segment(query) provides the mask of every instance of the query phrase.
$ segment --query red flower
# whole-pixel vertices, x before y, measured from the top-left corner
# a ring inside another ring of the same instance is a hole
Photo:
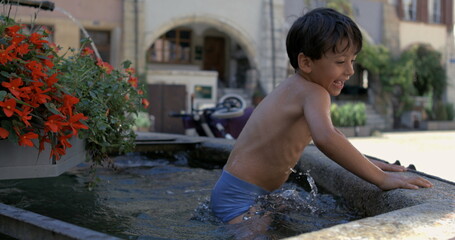
[[[5,129],[0,127],[0,138],[3,138],[4,139],[8,137],[9,136],[9,132]]]
[[[29,38],[29,41],[35,45],[36,45],[36,48],[40,48],[42,47],[44,43],[48,43],[49,42],[45,40],[41,40],[42,37],[43,39],[43,35],[39,34],[35,32],[36,33],[32,33]]]
[[[43,65],[40,63],[36,61],[33,60],[26,63],[26,67],[30,70],[32,71],[32,78],[33,80],[37,80],[42,77],[46,77],[47,76],[44,72],[43,74]]]
[[[148,108],[148,107],[150,104],[148,100],[144,98],[142,99],[142,103],[144,107],[144,108]]]
[[[25,106],[24,104],[22,112],[21,110],[16,109],[15,113],[16,112],[20,118],[22,122],[24,122],[27,127],[31,127],[31,125],[28,121],[32,119],[32,116],[29,114],[33,111],[32,110],[29,106]]]
[[[61,111],[61,112],[70,116],[73,114],[72,110],[74,105],[78,103],[79,101],[80,100],[76,97],[66,94],[65,94],[63,98],[63,104],[61,108],[58,109]]]
[[[9,45],[5,50],[2,45],[0,49],[0,64],[4,65],[8,62],[13,60],[13,56],[9,54],[13,51],[14,45]]]
[[[138,86],[138,79],[136,77],[130,76],[128,80],[128,84],[129,83],[135,88],[139,87]]]
[[[52,87],[57,81],[58,83],[57,73],[55,73],[53,74],[46,79],[45,80],[48,86],[48,87]]]
[[[21,28],[19,25],[14,25],[9,27],[8,27],[4,30],[6,30],[6,34],[9,36],[14,37]]]
[[[126,73],[131,74],[129,75],[135,74],[135,69],[133,68],[126,68],[125,71]]]
[[[29,103],[33,106],[37,105],[39,102],[40,104],[47,103],[50,99],[51,101],[51,97],[47,94],[46,93],[52,90],[49,88],[44,90],[40,89],[42,88],[36,87],[32,89],[34,89],[34,93],[32,97],[32,103]]]
[[[97,65],[103,69],[103,71],[104,71],[109,74],[113,71],[113,68],[109,63],[105,62],[101,59],[97,59]]]
[[[66,149],[67,148],[71,148],[72,146],[68,140],[69,139],[74,135],[70,134],[67,134],[69,135],[63,135],[58,138],[59,142],[62,147]]]
[[[16,101],[13,99],[9,99],[3,102],[0,101],[0,106],[3,107],[3,110],[5,114],[7,117],[11,117],[13,115],[16,105]]]
[[[78,114],[71,116],[68,122],[68,126],[72,129],[73,133],[73,135],[77,135],[78,131],[78,129],[88,129],[88,127],[80,122],[80,120],[86,120],[89,118],[85,116],[81,113],[78,113]]]
[[[66,152],[65,148],[61,147],[54,147],[51,151],[51,156],[54,156],[58,161],[61,157],[61,156],[66,154]]]
[[[9,90],[16,98],[20,98],[19,97],[21,93],[20,90],[20,86],[24,85],[23,84],[23,82],[21,78],[14,78],[16,79],[11,79],[10,82],[2,82],[2,86],[9,89]]]
[[[33,132],[29,132],[20,136],[19,141],[19,145],[24,146],[29,146],[33,147],[34,145],[31,139],[37,139],[39,135]]]
[[[29,45],[25,43],[26,44],[22,44],[18,46],[14,49],[16,51],[14,52],[22,56],[27,54],[29,51]]]
[[[67,125],[67,123],[61,120],[66,120],[60,115],[51,115],[44,124],[46,126],[45,130],[53,132],[57,132]]]
[[[82,48],[81,54],[82,56],[93,55],[94,53],[94,52],[91,48],[87,47],[86,46],[83,50]]]

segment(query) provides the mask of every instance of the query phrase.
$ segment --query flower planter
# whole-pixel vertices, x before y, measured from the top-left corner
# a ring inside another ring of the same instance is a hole
[[[6,140],[0,140],[0,180],[11,179],[32,178],[51,177],[55,177],[72,168],[85,160],[85,145],[84,141],[78,138],[73,138],[69,140],[73,147],[66,149],[66,154],[62,156],[60,160],[55,160],[54,158],[50,158],[50,146],[46,146],[46,149],[39,154],[37,148],[20,146]]]

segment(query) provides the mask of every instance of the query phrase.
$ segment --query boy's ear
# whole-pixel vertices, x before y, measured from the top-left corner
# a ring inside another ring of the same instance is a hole
[[[311,66],[312,68],[312,60],[308,57],[302,53],[299,53],[298,58],[298,65],[301,70],[306,73],[310,73],[312,71]]]

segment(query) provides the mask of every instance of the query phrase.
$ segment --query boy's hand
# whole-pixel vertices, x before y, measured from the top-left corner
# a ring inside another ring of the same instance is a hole
[[[377,186],[383,190],[389,190],[398,188],[409,189],[418,189],[421,187],[428,188],[433,186],[433,184],[427,180],[421,177],[417,176],[407,176],[402,174],[386,172],[385,171],[386,177],[382,183]]]
[[[370,159],[369,159],[370,161],[382,170],[385,171],[399,172],[403,172],[407,170],[406,167],[398,165],[390,164],[381,161]]]

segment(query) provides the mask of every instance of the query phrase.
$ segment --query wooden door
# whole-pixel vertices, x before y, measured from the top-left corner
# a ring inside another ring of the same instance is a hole
[[[224,38],[218,37],[205,37],[204,41],[203,60],[203,70],[213,70],[218,72],[218,77],[225,86],[227,86],[227,82],[224,75],[225,73],[225,42]]]
[[[155,84],[150,84],[148,88],[148,99],[150,102],[149,113],[155,117],[154,130],[155,132],[170,133],[180,134],[184,134],[184,130],[182,120],[181,118],[174,117],[170,117],[168,113],[175,112],[185,111],[187,103],[186,102],[187,96],[186,89],[186,85],[177,85]]]

